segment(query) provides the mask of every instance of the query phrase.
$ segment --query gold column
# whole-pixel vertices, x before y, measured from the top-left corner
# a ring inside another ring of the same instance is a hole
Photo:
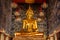
[[[53,35],[52,37],[51,35],[50,40],[54,40]]]
[[[57,37],[55,33],[55,40],[57,40]]]
[[[1,36],[1,40],[4,40],[4,34],[2,32]]]
[[[9,40],[9,38],[10,37],[6,36],[6,40]]]
[[[57,31],[55,29],[54,34],[55,40],[57,40],[57,34],[56,36]]]

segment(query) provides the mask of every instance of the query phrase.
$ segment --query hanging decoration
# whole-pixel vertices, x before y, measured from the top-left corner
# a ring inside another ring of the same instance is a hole
[[[39,14],[40,16],[44,16],[44,12],[42,10]]]
[[[20,16],[20,14],[17,10],[16,12],[14,12],[15,17],[16,16]]]
[[[11,4],[12,9],[13,8],[17,8],[18,5],[14,2],[12,3]]]
[[[15,22],[21,22],[21,18],[19,17],[18,16],[15,20]]]
[[[39,9],[39,16],[43,17],[44,15],[44,13],[41,7]]]
[[[49,5],[45,2],[40,6],[43,8],[47,8],[48,6]]]
[[[39,21],[39,22],[43,20],[40,18],[38,18],[37,21]]]

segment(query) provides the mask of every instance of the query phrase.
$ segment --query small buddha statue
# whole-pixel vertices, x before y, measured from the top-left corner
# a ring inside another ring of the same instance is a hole
[[[34,18],[33,20],[33,13],[34,15],[33,11],[29,5],[29,8],[26,13],[26,19],[23,20],[23,28],[24,32],[37,32],[38,31],[37,22]]]

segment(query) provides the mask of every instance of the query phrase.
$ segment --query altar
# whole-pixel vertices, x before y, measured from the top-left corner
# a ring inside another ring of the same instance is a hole
[[[23,26],[20,32],[15,32],[15,36],[14,36],[13,40],[44,40],[44,32],[39,32],[38,29],[37,24],[37,20],[32,17],[34,13],[33,12],[32,8],[31,8],[29,4],[29,7],[26,13],[26,17],[23,21]]]
[[[44,34],[42,33],[16,33],[14,39],[12,40],[44,40]]]

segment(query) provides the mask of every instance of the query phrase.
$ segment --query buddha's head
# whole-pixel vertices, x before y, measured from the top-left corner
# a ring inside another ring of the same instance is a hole
[[[33,14],[34,14],[33,11],[29,5],[29,8],[26,13],[28,19],[29,17],[29,19],[32,18]]]

